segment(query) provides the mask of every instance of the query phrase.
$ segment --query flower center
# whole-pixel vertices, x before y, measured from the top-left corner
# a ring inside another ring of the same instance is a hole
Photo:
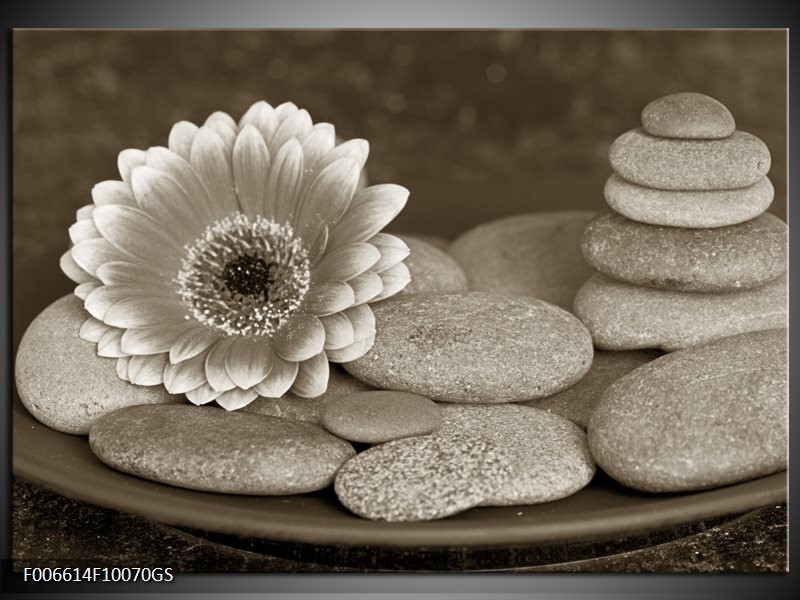
[[[186,254],[176,279],[179,295],[193,317],[200,322],[221,330],[230,335],[269,336],[279,328],[288,316],[296,312],[309,288],[310,268],[306,248],[288,224],[282,225],[261,216],[252,219],[241,213],[236,213],[209,226],[202,235],[186,247]]]

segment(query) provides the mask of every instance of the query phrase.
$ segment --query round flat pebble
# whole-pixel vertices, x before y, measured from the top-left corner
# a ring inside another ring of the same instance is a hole
[[[719,101],[705,94],[693,92],[683,92],[662,97],[652,101],[642,110],[641,119],[644,131],[651,135],[661,137],[715,139],[724,138],[733,134],[735,130],[735,121],[729,110]]]
[[[748,133],[737,131],[727,138],[716,140],[683,140],[650,136],[639,128],[624,133],[614,141],[609,152],[609,160],[614,171],[626,180],[648,187],[676,190],[715,190],[746,187],[755,183],[766,175],[770,168],[771,158],[768,148],[760,139]]]
[[[644,348],[658,348],[668,351],[706,343],[715,339],[746,332],[785,327],[787,323],[786,280],[785,276],[758,288],[726,293],[698,293],[661,290],[641,287],[614,280],[602,274],[595,274],[581,289],[576,297],[574,311],[587,327],[597,348],[605,350],[628,350]]]
[[[448,253],[418,237],[410,235],[400,235],[399,237],[406,243],[411,251],[410,255],[403,260],[410,271],[411,280],[399,294],[411,294],[427,292],[458,292],[467,290],[467,281],[465,273],[459,265]]]
[[[588,435],[592,453],[603,470],[624,485],[648,492],[682,492],[721,486],[773,473],[786,467],[788,420],[787,330],[770,330],[727,338],[708,345],[676,352],[644,365],[618,380],[605,393],[590,422]]]
[[[585,430],[588,426],[589,420],[606,388],[619,378],[636,368],[661,356],[661,352],[653,350],[636,350],[619,352],[596,351],[589,372],[578,382],[565,390],[547,398],[526,401],[520,404],[540,409],[562,416]]]
[[[443,436],[432,435],[395,440],[366,450],[344,464],[336,475],[334,489],[341,503],[352,512],[368,519],[396,522],[424,521],[446,517],[476,506],[505,484],[511,476],[511,455],[487,439],[471,436]]]
[[[239,411],[291,419],[320,424],[322,411],[327,404],[337,401],[341,398],[357,392],[372,390],[373,387],[355,378],[343,370],[338,364],[330,363],[330,371],[327,389],[323,394],[315,398],[304,398],[288,393],[279,398],[271,398],[259,397]]]
[[[580,241],[583,230],[596,213],[587,211],[559,211],[534,213],[511,216],[479,225],[458,237],[451,246],[451,253],[467,273],[469,289],[475,290],[536,297],[566,309],[570,308],[576,292],[593,272],[580,253]]]
[[[404,392],[388,391],[369,391],[343,396],[323,409],[321,423],[328,431],[346,440],[364,443],[381,443],[402,438],[433,433],[441,424],[441,411],[435,402],[418,395]]]
[[[89,432],[89,443],[92,450],[103,462],[116,469],[148,479],[184,488],[232,494],[277,495],[304,493],[321,489],[331,484],[338,468],[356,453],[351,445],[315,425],[273,417],[225,411],[217,408],[186,405],[130,407],[109,413],[96,421]]]
[[[721,228],[707,229],[692,229],[649,225],[636,222],[616,213],[609,213],[597,217],[586,228],[581,245],[586,260],[598,270],[618,280],[654,288],[701,292],[721,292],[756,287],[773,280],[785,273],[787,266],[787,224],[769,212],[747,222]]]
[[[577,382],[589,369],[593,352],[590,334],[574,315],[550,304],[533,298],[473,292],[457,294],[421,294],[389,299],[373,305],[377,332],[373,348],[361,358],[343,365],[354,376],[378,388],[413,392],[432,399],[456,402],[497,403],[518,401],[550,395]]]
[[[79,338],[80,327],[89,316],[83,307],[83,301],[74,295],[66,295],[48,306],[31,322],[22,339],[17,351],[15,369],[16,386],[21,400],[30,413],[38,420],[53,429],[72,434],[86,434],[94,421],[105,413],[127,406],[143,404],[159,404],[185,402],[183,397],[170,395],[163,386],[141,386],[132,384],[119,378],[116,371],[116,359],[99,357],[96,353],[96,345]]]
[[[738,224],[754,218],[764,213],[773,201],[774,188],[769,178],[765,177],[749,187],[728,190],[708,191],[679,191],[654,189],[628,182],[617,175],[613,173],[606,182],[604,191],[606,201],[614,211],[632,220],[655,225],[691,228],[712,228]]]
[[[487,506],[503,506],[549,502],[569,496],[586,486],[595,474],[595,463],[590,453],[585,432],[567,419],[543,410],[515,404],[497,405],[469,405],[441,403],[443,425],[434,435],[446,437],[452,435],[471,435],[485,438],[507,451],[512,457],[510,464],[513,475],[505,484],[495,489],[481,504]]]

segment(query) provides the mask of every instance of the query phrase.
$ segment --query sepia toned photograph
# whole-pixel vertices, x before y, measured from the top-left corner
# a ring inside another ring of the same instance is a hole
[[[438,572],[599,573],[783,573],[787,571],[788,334],[787,29],[603,30],[17,30],[13,31],[13,472],[11,520],[13,570],[45,579],[66,572],[113,581],[168,581],[183,573]]]

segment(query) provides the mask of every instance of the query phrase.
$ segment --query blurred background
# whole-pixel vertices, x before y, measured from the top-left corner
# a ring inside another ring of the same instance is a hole
[[[679,91],[700,91],[719,99],[731,109],[738,127],[764,139],[774,157],[770,174],[777,193],[771,211],[786,219],[787,33],[780,30],[591,31],[502,30],[498,31],[26,31],[13,34],[14,236],[15,300],[34,298],[30,311],[40,309],[72,286],[58,269],[57,258],[69,245],[67,230],[78,207],[91,202],[90,190],[97,181],[118,178],[115,159],[120,149],[166,145],[170,125],[183,118],[200,124],[213,110],[224,110],[237,118],[253,102],[262,98],[276,105],[288,99],[309,110],[313,120],[334,122],[340,137],[366,137],[372,146],[367,168],[371,183],[396,182],[411,189],[409,204],[389,229],[454,236],[483,221],[525,211],[581,208],[604,210],[603,184],[610,172],[606,152],[616,136],[639,125],[640,110],[653,98]],[[28,282],[33,274],[42,294],[32,294]]]

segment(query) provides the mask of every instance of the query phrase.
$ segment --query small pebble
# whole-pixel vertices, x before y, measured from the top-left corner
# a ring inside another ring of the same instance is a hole
[[[707,95],[693,92],[683,92],[665,96],[652,101],[642,111],[641,118],[644,131],[653,136],[676,138],[718,139],[728,137],[735,132],[735,121],[729,110],[719,101]]]
[[[356,442],[376,444],[402,438],[433,433],[441,424],[441,411],[435,402],[418,395],[404,392],[386,391],[368,391],[344,396],[323,408],[321,423],[327,430],[341,438]]]
[[[408,246],[411,251],[410,255],[403,260],[410,271],[411,281],[397,294],[413,294],[427,292],[459,292],[467,290],[467,280],[464,271],[452,257],[446,252],[419,237],[410,235],[399,236]]]
[[[92,426],[89,435],[89,443],[92,450],[103,462],[118,470],[163,483],[191,489],[232,494],[271,495],[299,494],[319,490],[330,485],[336,472],[345,461],[356,454],[349,443],[330,434],[316,425],[267,416],[225,411],[217,408],[177,405],[173,406],[142,406],[125,408],[105,415]]]
[[[603,470],[624,485],[647,492],[686,492],[727,485],[780,471],[786,467],[788,416],[787,330],[783,329],[744,334],[720,340],[708,345],[669,354],[634,370],[614,383],[605,393],[590,422],[588,436],[592,453]]]

